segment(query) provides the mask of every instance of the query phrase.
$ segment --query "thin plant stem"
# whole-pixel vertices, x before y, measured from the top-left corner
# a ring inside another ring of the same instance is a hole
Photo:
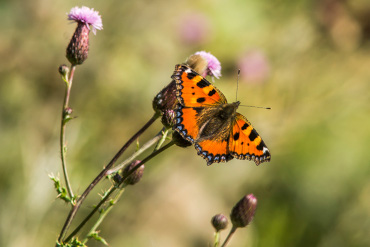
[[[167,135],[169,131],[168,129],[164,129],[165,130],[162,130],[163,133],[162,137],[157,144],[154,150],[158,150],[162,145],[166,139],[167,137]]]
[[[163,128],[156,136],[147,142],[137,151],[130,157],[116,167],[109,170],[108,174],[111,174],[118,171],[127,165],[143,152],[149,148],[153,145],[158,141],[157,145],[155,150],[157,150],[161,147],[165,140],[168,132],[168,129]],[[108,206],[101,213],[97,221],[90,230],[83,241],[81,241],[85,244],[89,239],[96,231],[96,230],[107,215],[122,195],[125,189],[125,186],[124,186],[119,189],[119,193],[116,195],[114,200],[110,202]]]
[[[74,73],[76,67],[75,65],[71,65],[71,71],[69,79],[66,80],[66,87],[64,100],[61,119],[60,141],[60,148],[62,165],[63,173],[65,180],[66,187],[73,206],[74,195],[71,186],[69,179],[67,170],[66,155],[66,143],[65,139],[66,125],[66,110],[69,106],[69,101],[72,84]]]
[[[108,171],[107,174],[108,175],[117,172],[130,163],[137,157],[141,154],[148,149],[158,141],[163,139],[163,130],[161,130],[156,136],[147,142],[138,150],[134,153],[128,158],[127,159],[116,166]]]
[[[128,172],[125,175],[117,186],[112,186],[110,189],[102,199],[99,203],[90,213],[76,228],[64,241],[65,243],[71,240],[73,236],[75,236],[79,231],[98,210],[107,200],[112,193],[124,182],[127,178],[141,166],[157,155],[164,151],[173,145],[174,143],[175,142],[171,141],[161,148],[155,151],[149,155],[145,158]]]
[[[121,188],[119,192],[115,197],[103,211],[104,212],[101,212],[98,219],[95,224],[94,224],[85,238],[82,242],[84,244],[88,241],[90,236],[96,232],[96,230],[100,225],[105,218],[113,207],[118,201],[121,196],[125,190],[125,188]],[[112,190],[112,187],[111,188]]]
[[[221,247],[225,247],[228,243],[235,232],[237,228],[233,226],[224,242]]]
[[[218,247],[219,246],[220,238],[220,231],[216,231],[215,233],[214,246],[214,247]]]
[[[108,164],[90,184],[85,190],[81,196],[78,199],[76,203],[72,208],[66,220],[60,233],[58,238],[58,242],[60,242],[62,238],[63,238],[71,223],[81,205],[87,196],[90,192],[97,184],[101,179],[107,175],[107,173],[117,160],[130,145],[160,116],[158,114],[154,114],[152,118],[135,134],[130,138],[126,143],[116,154]]]

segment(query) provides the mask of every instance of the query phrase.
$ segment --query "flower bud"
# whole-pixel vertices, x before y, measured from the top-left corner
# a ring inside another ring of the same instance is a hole
[[[213,216],[211,220],[211,222],[216,231],[217,232],[221,230],[226,229],[228,224],[228,220],[226,216],[222,214],[218,214],[214,216]]]
[[[139,182],[141,179],[143,175],[144,169],[144,165],[142,165],[138,168],[131,174],[125,179],[125,184],[129,185],[133,185]],[[137,160],[128,165],[123,169],[122,176],[125,177],[142,161]]]
[[[248,226],[247,225],[252,221],[257,205],[257,200],[252,193],[248,195],[244,196],[233,208],[231,212],[230,216],[232,223],[235,228]]]
[[[64,65],[60,65],[58,69],[59,73],[65,78],[67,78],[69,73],[69,69],[67,65],[63,64]]]
[[[153,100],[152,105],[155,112],[160,115],[163,115],[166,111],[170,110],[174,110],[178,102],[176,96],[176,85],[174,80],[169,84],[157,94]]]
[[[77,65],[82,64],[87,58],[88,57],[89,45],[89,29],[85,24],[81,23],[79,23],[66,50],[66,55],[67,59],[72,63],[70,64]]]
[[[172,140],[177,146],[182,147],[187,147],[192,145],[193,144],[189,141],[183,138],[177,131],[173,131],[172,136]]]
[[[68,107],[64,109],[64,114],[67,115],[68,115],[72,114],[73,110],[72,108]]]
[[[168,109],[167,111],[166,109],[162,116],[161,121],[164,126],[169,129],[172,128],[175,123],[175,111],[171,109]]]
[[[112,179],[116,184],[120,184],[122,182],[122,178],[120,174],[118,172],[114,174],[112,178]]]

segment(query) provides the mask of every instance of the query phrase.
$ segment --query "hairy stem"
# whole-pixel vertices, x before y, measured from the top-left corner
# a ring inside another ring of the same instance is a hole
[[[161,148],[155,151],[145,158],[128,172],[122,179],[118,186],[112,186],[110,189],[95,208],[91,211],[89,215],[81,222],[79,226],[77,226],[75,230],[66,238],[64,242],[67,242],[71,240],[78,232],[98,210],[107,200],[110,196],[126,179],[142,165],[144,164],[154,157],[167,149],[173,145],[175,143],[172,141],[167,144]]]
[[[138,150],[134,153],[128,158],[124,161],[115,167],[111,169],[107,172],[107,175],[117,172],[130,163],[137,157],[142,153],[148,149],[157,142],[163,138],[163,130],[161,130],[156,136],[147,142]]]
[[[129,139],[126,143],[116,154],[108,164],[99,174],[90,184],[79,198],[76,203],[72,208],[59,235],[58,240],[58,242],[60,242],[62,238],[63,238],[71,223],[81,205],[87,196],[90,192],[97,184],[101,179],[107,175],[107,173],[117,160],[130,145],[159,117],[157,114],[154,114],[152,118],[135,134]]]
[[[124,188],[123,187],[115,197],[104,210],[104,211],[100,213],[100,215],[98,219],[91,229],[82,242],[84,244],[88,241],[90,236],[94,233],[108,214],[115,204],[116,204],[123,193],[124,192]],[[102,200],[104,199],[105,201],[105,197],[109,194],[106,194]],[[113,186],[109,189],[111,190],[113,187]]]
[[[61,119],[60,140],[60,147],[62,166],[64,178],[68,193],[72,203],[73,203],[73,199],[74,197],[73,193],[69,179],[67,170],[66,155],[66,144],[65,140],[66,124],[66,116],[67,118],[66,110],[69,106],[69,101],[72,84],[75,69],[75,65],[71,65],[71,71],[69,79],[66,80],[66,87],[64,100]]]

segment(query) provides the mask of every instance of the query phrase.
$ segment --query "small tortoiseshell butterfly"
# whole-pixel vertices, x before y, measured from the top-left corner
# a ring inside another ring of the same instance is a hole
[[[242,115],[236,111],[240,103],[239,101],[229,104],[222,92],[201,76],[186,65],[177,65],[172,76],[176,83],[176,96],[179,102],[176,107],[175,124],[173,127],[181,136],[193,144],[200,155],[207,160],[207,165],[214,163],[225,162],[235,158],[253,160],[258,165],[263,162],[270,161],[270,152],[264,142],[248,120]]]

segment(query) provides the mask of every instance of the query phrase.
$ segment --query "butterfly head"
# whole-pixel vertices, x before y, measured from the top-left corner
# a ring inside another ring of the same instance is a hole
[[[220,116],[218,116],[222,119],[226,120],[230,118],[235,116],[236,115],[236,111],[240,104],[240,102],[238,101],[230,104],[225,104],[221,105],[221,109],[222,108],[219,112]]]

